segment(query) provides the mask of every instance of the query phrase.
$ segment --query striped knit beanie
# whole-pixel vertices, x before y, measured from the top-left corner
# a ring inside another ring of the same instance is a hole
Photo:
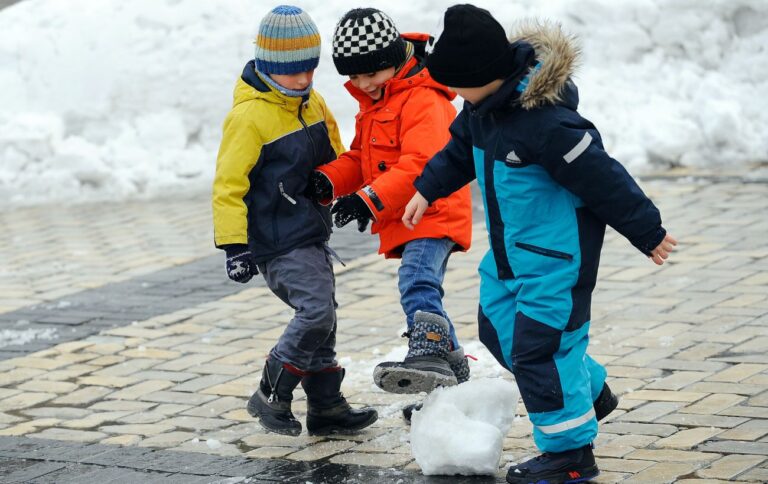
[[[298,7],[282,5],[275,8],[262,19],[256,40],[255,61],[257,70],[266,74],[277,74],[286,75],[309,71],[315,69],[319,63],[321,39],[317,27],[309,15]]]
[[[333,39],[333,61],[340,75],[351,75],[371,73],[391,67],[400,67],[406,58],[406,44],[389,16],[375,8],[361,8],[351,10],[344,15],[337,25]]]

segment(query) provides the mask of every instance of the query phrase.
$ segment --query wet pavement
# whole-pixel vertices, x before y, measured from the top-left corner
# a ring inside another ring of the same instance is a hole
[[[256,384],[263,359],[291,313],[260,281],[241,286],[225,279],[221,254],[213,248],[208,200],[203,196],[195,198],[71,206],[19,208],[0,215],[6,237],[0,244],[0,413],[0,482],[402,482],[503,482],[505,467],[535,453],[527,419],[516,421],[505,440],[501,465],[496,477],[423,477],[410,453],[408,430],[398,414],[401,407],[415,398],[383,393],[371,383],[370,371],[377,361],[405,345],[399,335],[403,323],[396,288],[397,263],[375,255],[375,239],[346,229],[335,236],[334,245],[348,266],[336,266],[339,302],[339,359],[349,372],[342,388],[353,405],[375,405],[382,417],[373,427],[351,438],[287,437],[265,433],[243,409]],[[622,395],[620,407],[602,426],[595,450],[602,473],[596,482],[764,482],[768,480],[768,248],[768,182],[758,179],[677,176],[669,173],[643,180],[643,186],[661,208],[666,227],[682,242],[671,263],[658,269],[612,231],[607,235],[593,307],[591,354],[608,367],[611,387]],[[446,280],[446,305],[464,345],[479,354],[476,325],[478,279],[475,268],[487,246],[481,217],[477,216],[473,250],[452,257]],[[495,376],[492,361],[473,363],[473,376]],[[306,412],[304,395],[298,390],[295,412],[301,421]]]

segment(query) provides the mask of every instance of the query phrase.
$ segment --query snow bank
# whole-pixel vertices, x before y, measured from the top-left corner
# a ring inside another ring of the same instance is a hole
[[[412,453],[424,475],[463,475],[496,474],[503,449],[503,441],[514,419],[519,393],[514,383],[497,377],[497,379],[473,379],[461,385],[434,391],[427,397],[421,410],[413,413],[411,429],[411,443]],[[442,444],[436,447],[435,441]]]
[[[208,191],[211,182],[221,123],[231,102],[231,89],[245,61],[253,55],[252,37],[260,18],[274,5],[269,2],[172,0],[69,0],[25,0],[0,12],[0,199],[14,203],[57,202],[149,196],[176,191]],[[761,0],[564,0],[530,3],[489,0],[475,3],[489,9],[508,27],[521,17],[542,16],[560,20],[568,30],[581,38],[585,58],[577,79],[582,95],[582,113],[601,129],[609,152],[633,169],[677,165],[745,164],[768,159],[768,64],[764,61],[768,35],[768,2]],[[313,16],[323,35],[323,56],[315,82],[340,121],[345,142],[350,142],[356,106],[343,87],[330,59],[330,40],[336,20],[346,11],[361,4],[345,0],[296,1]],[[376,0],[364,3],[389,12],[402,31],[430,31],[451,1],[391,2]]]

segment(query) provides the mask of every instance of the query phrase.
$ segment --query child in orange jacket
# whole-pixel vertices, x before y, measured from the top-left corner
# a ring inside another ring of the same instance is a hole
[[[424,65],[426,34],[400,34],[389,17],[378,9],[352,9],[338,22],[333,41],[333,60],[339,74],[349,76],[346,88],[359,103],[360,110],[356,117],[356,134],[350,149],[332,162],[316,169],[310,187],[315,198],[326,203],[340,196],[333,209],[336,226],[341,227],[356,219],[361,233],[373,219],[372,232],[380,237],[380,252],[388,258],[402,258],[398,274],[398,283],[408,328],[409,350],[404,362],[385,362],[376,367],[373,380],[383,390],[395,393],[415,393],[432,390],[438,386],[450,386],[468,379],[469,368],[451,322],[443,307],[443,281],[447,263],[452,252],[469,248],[471,240],[471,197],[468,185],[433,204],[415,230],[407,230],[401,221],[405,205],[415,193],[413,182],[430,158],[450,140],[449,127],[457,113],[451,102],[456,94],[433,80]]]

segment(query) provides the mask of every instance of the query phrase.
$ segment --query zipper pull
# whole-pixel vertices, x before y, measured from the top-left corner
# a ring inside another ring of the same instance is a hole
[[[288,200],[291,204],[296,205],[297,201],[290,196],[284,191],[284,187],[283,182],[279,182],[279,190],[282,196]]]

